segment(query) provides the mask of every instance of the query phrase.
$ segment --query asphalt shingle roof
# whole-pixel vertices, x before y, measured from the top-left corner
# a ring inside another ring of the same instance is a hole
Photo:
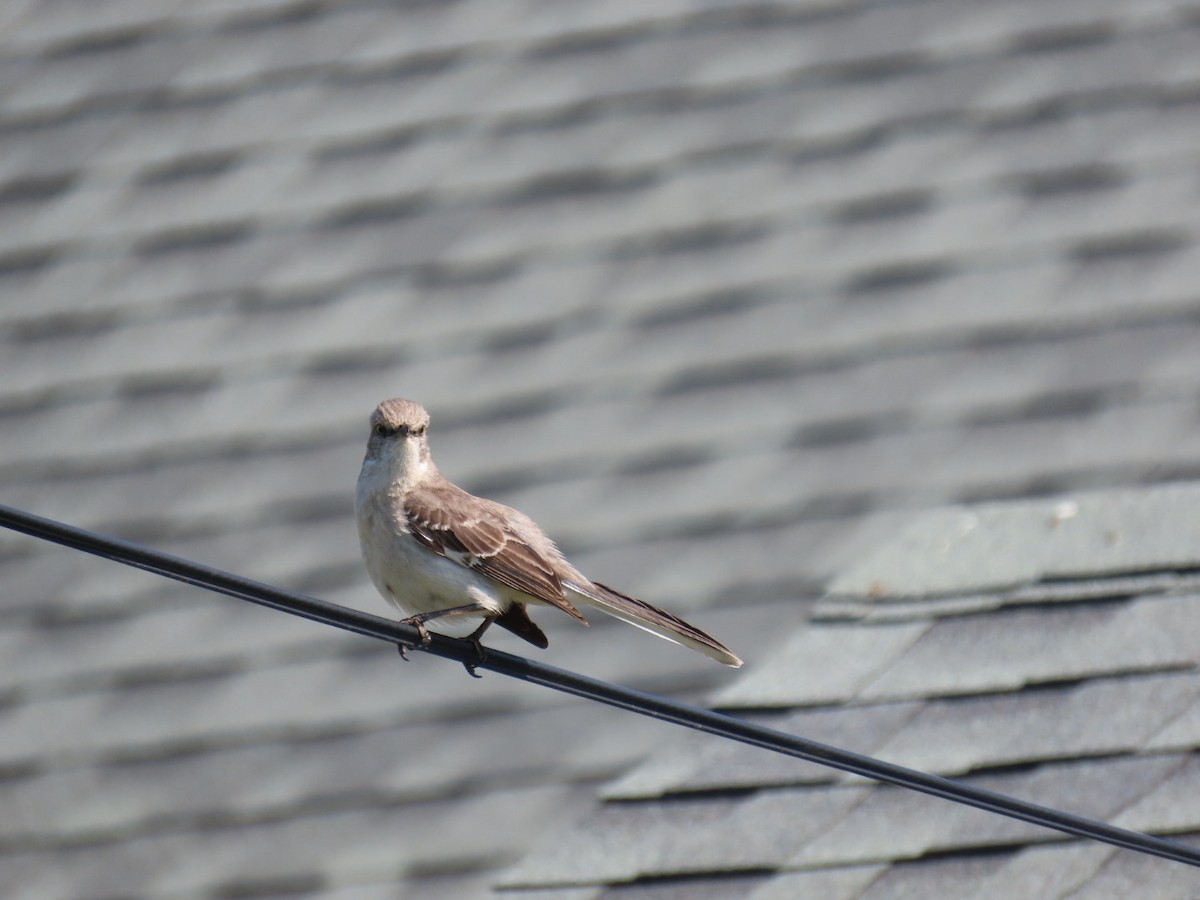
[[[351,500],[367,412],[384,396],[408,395],[430,407],[440,467],[459,483],[529,511],[589,574],[696,620],[748,659],[736,675],[612,622],[583,630],[545,615],[550,662],[693,700],[706,697],[845,743],[1046,792],[1117,779],[1132,795],[1096,794],[1096,812],[1195,830],[1191,809],[1168,802],[1191,771],[1169,763],[1195,745],[1198,717],[1187,700],[1195,555],[1184,522],[1200,465],[1196,180],[1200,87],[1196,4],[929,0],[542,4],[499,0],[396,4],[368,0],[14,0],[0,5],[0,495],[6,503],[382,613],[358,560]],[[955,840],[954,812],[805,767],[682,742],[659,726],[419,659],[403,667],[390,649],[11,535],[0,538],[0,810],[0,892],[11,897],[297,895],[331,898],[481,896],[503,879],[547,886],[535,896],[899,896],[974,884],[997,896],[1179,885],[1179,869],[973,819],[958,830],[1006,844],[983,860]],[[829,831],[816,853],[843,868],[801,870],[795,836],[752,823],[790,821],[797,797]],[[578,887],[548,887],[567,867],[539,849],[548,834],[614,849],[571,862]],[[700,882],[671,869],[708,856],[728,877]],[[1035,497],[1013,525],[990,501]],[[745,842],[722,841],[722,815],[744,822]],[[1120,507],[1080,491],[1133,487]],[[993,742],[995,718],[1033,724]],[[1119,542],[1079,526],[1110,517]],[[863,843],[838,842],[844,808]],[[1106,729],[1091,710],[1125,700]],[[981,517],[972,537],[953,538],[965,515]],[[972,510],[913,516],[951,502]],[[983,632],[1004,656],[976,652]],[[888,845],[901,821],[912,842]],[[835,590],[809,619],[827,579]]]
[[[1193,842],[1200,833],[1200,807],[1195,798],[1197,622],[1200,612],[1192,555],[1179,536],[1196,535],[1200,486],[1180,486],[931,511],[832,584],[833,591],[784,651],[716,696],[717,704],[806,737],[1139,830],[1178,835]],[[540,886],[653,882],[669,877],[678,887],[740,872],[748,897],[809,889],[803,878],[855,873],[837,896],[980,896],[1016,896],[1026,885],[1025,856],[1037,862],[1038,896],[1113,896],[1113,884],[1136,878],[1146,896],[1183,896],[1189,869],[1173,863],[1150,866],[1133,852],[1083,847],[1052,832],[796,761],[764,759],[763,751],[692,735],[681,737],[604,790],[605,803],[579,824],[524,860],[506,878],[532,897]],[[827,654],[802,652],[805,646],[841,646],[846,659],[870,658],[875,671],[833,694],[821,674],[840,665]],[[722,818],[732,851],[680,854],[673,848],[701,833],[708,814]],[[987,560],[991,567],[942,565],[945,558]],[[1092,549],[1073,554],[1063,547],[1078,539]],[[963,601],[992,593],[991,608]],[[1077,583],[1072,568],[1094,579]],[[1140,573],[1102,581],[1111,572]],[[1069,597],[1060,588],[1086,587]],[[683,823],[663,817],[671,809]]]

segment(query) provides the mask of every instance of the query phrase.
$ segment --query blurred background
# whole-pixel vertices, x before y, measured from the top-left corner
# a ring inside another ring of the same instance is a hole
[[[352,490],[375,403],[399,394],[430,408],[435,458],[453,481],[531,513],[588,575],[679,613],[722,638],[754,668],[801,626],[822,585],[920,510],[936,505],[1175,481],[1200,474],[1200,214],[1200,7],[1193,3],[798,0],[794,2],[379,2],[375,0],[6,0],[0,4],[0,498],[2,502],[385,615],[360,565]],[[403,666],[391,648],[5,533],[0,538],[0,881],[5,896],[480,896],[533,845],[591,808],[598,788],[662,744],[668,729],[421,657]],[[547,609],[538,617],[552,643],[539,660],[694,700],[739,676],[615,622],[584,629]],[[503,633],[490,643],[522,654],[529,648]]]

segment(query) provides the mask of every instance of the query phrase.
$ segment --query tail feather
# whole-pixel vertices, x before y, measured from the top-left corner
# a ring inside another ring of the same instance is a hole
[[[517,603],[512,605],[503,613],[492,620],[497,624],[541,649],[548,648],[548,640],[545,634],[533,621],[529,615],[525,605]]]
[[[727,648],[708,634],[677,617],[649,604],[623,594],[597,582],[592,582],[585,585],[567,585],[602,611],[662,638],[696,650],[730,667],[739,667],[744,663]]]

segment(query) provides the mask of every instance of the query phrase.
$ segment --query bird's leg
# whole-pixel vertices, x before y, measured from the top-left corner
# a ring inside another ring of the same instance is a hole
[[[426,622],[449,617],[486,613],[490,612],[487,607],[477,604],[466,605],[417,614],[400,620],[400,624],[408,625],[417,629],[422,644],[427,645],[431,642],[431,637],[425,626]]]
[[[487,655],[485,650],[481,644],[480,639],[495,619],[488,617],[483,620],[478,628],[464,639],[470,641],[474,646],[481,662],[485,660]]]
[[[400,620],[400,624],[405,624],[416,628],[422,644],[427,646],[431,641],[431,637],[425,626],[426,622],[442,618],[492,612],[487,608],[477,603],[417,614]],[[465,639],[473,642],[481,663],[487,657],[478,639],[491,623],[494,613],[485,617],[481,626]],[[464,666],[473,677],[479,677],[473,665],[464,662]],[[407,659],[404,644],[397,644],[401,657]]]

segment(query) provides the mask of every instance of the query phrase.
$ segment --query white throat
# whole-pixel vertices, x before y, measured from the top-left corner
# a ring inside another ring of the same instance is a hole
[[[436,471],[424,440],[409,439],[395,440],[370,449],[364,459],[359,478],[358,489],[360,496],[364,493],[386,493],[395,496],[401,496],[431,476]]]

